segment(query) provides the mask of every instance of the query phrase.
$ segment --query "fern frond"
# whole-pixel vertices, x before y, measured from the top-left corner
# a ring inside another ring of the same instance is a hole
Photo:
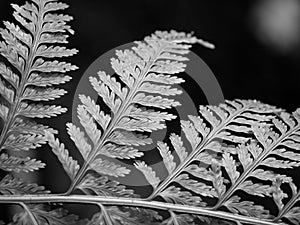
[[[149,183],[150,184],[151,184],[153,188],[156,188],[157,186],[160,182],[160,180],[156,175],[155,171],[151,170],[153,169],[147,165],[146,164],[145,162],[141,161],[137,161],[134,165],[136,168],[142,172],[146,179]]]
[[[48,132],[46,132],[46,138],[50,147],[51,147],[53,152],[61,163],[63,167],[67,174],[70,178],[72,180],[74,179],[80,167],[77,162],[77,161],[72,158],[69,154],[68,150],[66,149],[65,148],[64,144],[59,142],[59,139],[55,139],[54,135],[52,133]]]
[[[156,223],[151,223],[151,221],[141,221],[140,219],[141,215],[137,216],[134,216],[130,215],[130,212],[123,211],[118,207],[113,206],[109,207],[105,207],[101,205],[101,212],[95,214],[91,220],[88,224],[88,225],[101,224],[107,224],[111,225],[116,224],[124,224],[133,225],[146,224],[146,225],[154,224]]]
[[[167,168],[168,174],[171,174],[176,167],[176,163],[174,162],[174,158],[170,151],[169,152],[169,148],[167,144],[160,142],[158,142],[157,145],[158,145],[158,149],[162,157],[166,168]]]
[[[122,177],[128,174],[129,174],[130,170],[125,167],[120,166],[120,165],[110,161],[101,159],[102,158],[97,158],[90,164],[90,168],[92,169],[96,172],[100,174],[102,174],[117,177],[121,176]]]
[[[270,217],[269,212],[262,207],[263,206],[255,205],[254,202],[246,201],[241,201],[241,198],[237,196],[234,196],[230,198],[224,205],[226,207],[233,213],[239,214],[238,213],[246,215],[250,217],[258,218],[262,219],[266,219]]]
[[[92,174],[88,174],[78,185],[78,189],[84,191],[82,192],[87,193],[93,195],[107,196],[126,197],[136,197],[133,190],[129,189],[125,189],[127,188],[123,185],[120,185],[119,182],[115,181],[109,181],[108,177],[102,176],[96,177],[96,176]]]
[[[81,154],[85,159],[87,158],[91,150],[91,146],[88,143],[85,137],[83,132],[78,128],[74,125],[70,123],[67,123],[67,127],[68,133],[69,134],[71,139],[73,140]]]
[[[111,158],[127,159],[136,158],[143,156],[143,153],[132,147],[126,146],[120,146],[112,144],[107,144],[103,149],[103,151],[98,155],[105,155]]]
[[[45,138],[41,135],[27,134],[20,134],[16,136],[13,134],[11,134],[5,141],[2,146],[1,149],[7,149],[13,151],[27,151],[32,149],[36,149],[36,148],[41,146],[41,145],[46,143],[46,142]]]
[[[28,157],[24,158],[12,156],[7,155],[7,154],[4,153],[0,155],[0,169],[9,172],[31,172],[35,170],[38,170],[45,167],[45,163],[35,159],[31,159]]]
[[[89,96],[79,95],[81,103],[77,110],[80,123],[92,143],[88,143],[93,147],[83,157],[85,161],[76,180],[69,191],[73,191],[84,176],[88,168],[97,168],[96,171],[105,175],[126,175],[119,172],[113,173],[106,168],[123,168],[127,175],[129,170],[114,163],[108,167],[110,161],[104,160],[100,161],[99,157],[103,155],[113,158],[134,158],[143,155],[132,148],[126,146],[135,146],[149,144],[152,140],[146,136],[140,135],[141,132],[150,132],[165,128],[165,121],[174,119],[177,116],[161,111],[157,111],[157,108],[165,109],[175,107],[181,105],[176,100],[168,97],[180,94],[181,90],[177,89],[174,85],[183,82],[183,79],[170,75],[183,72],[186,65],[182,62],[188,59],[182,56],[187,54],[191,45],[200,41],[190,34],[181,33],[174,31],[170,32],[157,32],[151,36],[145,38],[144,41],[136,42],[136,46],[129,50],[120,51],[116,51],[117,58],[111,59],[111,63],[116,75],[109,75],[102,71],[98,72],[98,76],[89,78],[91,84],[97,93],[109,109],[109,114],[105,112]],[[77,139],[73,133],[71,136],[73,140],[83,140],[80,133],[77,131]],[[105,163],[105,165],[96,167],[95,159],[99,163]],[[169,85],[161,85],[157,83],[167,84]],[[110,146],[108,149],[106,145]]]
[[[172,215],[169,218],[162,222],[164,223],[161,224],[168,225],[195,225],[193,216],[186,214],[180,214],[178,215],[171,211],[170,214]]]
[[[63,84],[71,80],[73,78],[67,75],[53,74],[50,75],[50,76],[46,74],[40,74],[32,73],[28,80],[28,85],[33,85],[39,87],[44,87],[56,85]]]
[[[45,138],[45,131],[55,133],[56,131],[48,127],[34,122],[29,119],[34,118],[49,118],[64,113],[67,109],[60,106],[38,104],[36,105],[29,102],[36,101],[49,101],[63,96],[66,92],[65,90],[56,88],[47,88],[51,86],[64,83],[72,79],[70,76],[65,75],[66,72],[75,70],[77,67],[69,63],[56,60],[52,61],[46,60],[49,58],[55,58],[68,57],[77,53],[77,49],[68,49],[63,46],[56,45],[56,43],[67,43],[67,33],[74,34],[67,22],[72,20],[72,16],[53,14],[52,11],[67,9],[67,4],[60,3],[55,0],[51,1],[47,0],[34,0],[21,6],[12,3],[14,11],[13,15],[18,24],[5,21],[4,24],[5,28],[0,28],[0,34],[2,38],[0,42],[0,54],[7,59],[7,63],[0,62],[0,93],[1,97],[0,108],[0,114],[3,126],[1,130],[0,142],[1,150],[27,150],[36,148],[46,143]],[[23,166],[28,165],[28,171],[32,170],[29,161]]]
[[[202,201],[201,197],[197,196],[193,196],[190,191],[181,191],[180,188],[174,186],[170,186],[164,190],[160,193],[160,197],[161,197],[167,202],[171,203],[187,205],[201,206],[205,206],[207,205],[203,202]]]
[[[34,88],[27,88],[24,93],[22,100],[39,101],[43,100],[44,101],[55,100],[53,99],[59,98],[65,94],[68,93],[63,89],[56,89],[52,88],[42,89],[41,90]]]
[[[214,106],[200,107],[200,116],[189,116],[189,121],[181,121],[181,126],[186,138],[189,142],[191,147],[189,154],[187,151],[178,135],[172,134],[170,138],[172,144],[181,162],[173,172],[158,187],[151,196],[153,197],[175,180],[178,175],[184,171],[186,171],[197,177],[213,182],[218,190],[220,195],[224,192],[224,188],[220,179],[222,179],[222,175],[219,174],[218,169],[219,165],[225,165],[231,176],[230,178],[233,180],[237,179],[237,172],[233,164],[233,158],[228,155],[221,163],[216,159],[212,161],[210,154],[203,155],[208,150],[217,153],[222,153],[225,149],[229,149],[228,144],[225,144],[224,141],[231,142],[232,145],[243,143],[251,139],[237,131],[236,126],[241,126],[249,128],[247,132],[249,135],[252,124],[265,123],[271,123],[271,120],[275,117],[274,113],[280,112],[281,110],[269,105],[261,103],[257,101],[235,100],[237,101],[229,101],[225,104],[221,104],[218,107]],[[205,162],[213,167],[209,170],[204,170],[191,163],[196,160],[196,161]],[[210,193],[204,193],[210,195]]]
[[[44,135],[45,132],[48,132],[53,134],[57,134],[57,131],[50,127],[45,125],[39,124],[31,120],[30,120],[23,118],[16,118],[13,125],[12,124],[11,132],[14,132],[26,134],[43,135]]]
[[[250,196],[268,197],[273,199],[275,205],[279,211],[279,218],[283,218],[284,212],[298,201],[300,195],[292,178],[285,174],[271,169],[284,168],[292,168],[299,167],[299,159],[297,150],[300,150],[299,141],[300,118],[299,110],[291,115],[272,106],[255,101],[236,100],[215,106],[200,107],[200,116],[189,116],[190,121],[181,121],[181,127],[190,146],[185,145],[179,135],[171,134],[170,138],[174,151],[171,155],[170,147],[158,141],[158,149],[162,156],[167,170],[172,172],[162,181],[155,175],[156,184],[152,185],[154,190],[147,200],[160,196],[166,201],[179,204],[203,206],[210,204],[214,210],[226,207],[231,213],[239,213],[251,217],[256,217],[266,220],[274,219],[277,215],[271,215],[269,211],[255,201],[243,201],[239,195],[240,191],[245,192]],[[289,196],[281,190],[281,184],[286,184],[292,189],[293,197],[289,201],[294,202],[286,205],[284,199]],[[150,175],[156,173],[144,163],[143,169],[147,168],[148,176],[141,170],[150,184],[155,179]],[[174,161],[174,154],[177,154],[180,162],[177,166]],[[217,203],[207,202],[206,198],[216,199]]]
[[[13,221],[12,224],[15,225],[20,225],[41,224],[61,225],[65,224],[76,225],[84,225],[88,223],[88,221],[86,220],[79,220],[78,216],[73,214],[69,214],[67,210],[62,208],[51,210],[50,207],[44,205],[38,204],[36,205],[27,205],[27,209],[22,212],[17,214],[13,217]]]
[[[116,132],[115,130],[109,138],[109,141],[119,145],[136,146],[151,144],[152,142],[152,140],[146,136],[144,135],[137,134],[132,132],[125,131],[121,131],[117,130]]]
[[[60,106],[51,105],[33,104],[22,103],[16,112],[17,116],[23,116],[29,118],[47,118],[54,117],[67,111],[67,109]]]
[[[279,215],[284,215],[283,211],[284,205],[281,200],[287,196],[280,188],[282,182],[289,184],[293,191],[293,197],[297,195],[295,192],[295,187],[291,179],[282,174],[274,177],[273,173],[269,173],[259,174],[265,172],[257,167],[262,165],[272,169],[277,168],[288,168],[299,167],[296,156],[295,159],[290,158],[287,160],[281,160],[272,156],[274,150],[278,156],[285,158],[288,152],[298,155],[295,151],[300,150],[300,146],[298,142],[293,139],[293,135],[297,134],[300,129],[300,121],[299,110],[291,115],[284,112],[279,114],[278,117],[273,119],[273,129],[268,126],[264,126],[252,125],[254,134],[258,142],[262,149],[254,151],[252,149],[259,148],[258,144],[253,144],[249,150],[254,160],[244,169],[243,173],[237,180],[235,184],[234,182],[227,192],[219,201],[217,205],[218,207],[226,203],[227,199],[237,190],[244,190],[243,185],[247,178],[254,177],[263,180],[271,180],[273,184],[273,188],[266,187],[264,190],[266,195],[272,194],[275,202],[279,210]],[[286,151],[277,151],[277,149],[282,149],[282,146]],[[259,184],[260,188],[264,187],[260,184]],[[275,128],[279,129],[275,132]],[[253,193],[257,195],[257,192]]]
[[[4,195],[15,195],[34,194],[47,194],[51,192],[44,189],[46,188],[42,186],[39,186],[36,184],[27,183],[22,180],[18,178],[15,178],[11,175],[6,175],[0,182],[0,193]]]

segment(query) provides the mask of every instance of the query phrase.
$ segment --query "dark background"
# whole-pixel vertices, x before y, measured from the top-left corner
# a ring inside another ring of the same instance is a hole
[[[288,37],[287,26],[294,26],[291,30],[300,29],[300,17],[292,17],[290,24],[286,22],[290,14],[290,8],[278,3],[280,0],[235,1],[199,0],[132,0],[128,1],[98,0],[83,0],[79,1],[63,0],[71,6],[66,12],[75,17],[71,24],[76,34],[69,39],[71,46],[79,49],[79,53],[70,60],[81,68],[71,74],[74,80],[64,86],[70,92],[58,102],[70,109],[77,83],[84,72],[95,59],[107,51],[120,45],[141,39],[157,30],[168,30],[173,29],[187,32],[194,31],[198,37],[208,40],[216,45],[216,49],[212,51],[199,46],[194,46],[193,51],[203,59],[214,73],[221,86],[225,98],[231,100],[236,98],[255,99],[284,108],[291,112],[300,106],[300,95],[299,91],[300,83],[300,57],[299,32],[292,33]],[[71,142],[66,138],[65,123],[72,120],[70,111],[56,120],[50,121],[51,125],[60,131],[60,136],[76,157],[76,153]],[[67,179],[63,173],[58,173],[55,169],[58,165],[55,158],[50,151],[43,151],[43,155],[39,156],[42,160],[54,162],[47,167],[44,176],[51,178]],[[0,0],[0,21],[5,20],[13,21],[11,3],[23,4],[24,0]],[[279,7],[280,12],[285,10],[286,14],[274,15],[265,19],[261,15],[270,16],[270,7]],[[65,190],[66,184],[55,182],[50,189],[57,193]],[[278,25],[277,32],[268,33],[268,29]],[[300,1],[287,0],[288,4],[296,4]],[[268,20],[270,23],[260,29],[261,24]],[[278,2],[277,6],[271,6],[271,1]],[[195,99],[199,90],[195,90]],[[207,104],[201,100],[199,104]],[[281,27],[279,26],[282,20],[284,21]],[[267,8],[263,4],[270,4]],[[256,12],[260,12],[260,18]]]
[[[292,45],[284,50],[275,45],[267,44],[259,39],[256,31],[259,26],[259,22],[253,18],[254,11],[264,2],[300,2],[291,0],[283,1],[278,0],[242,1],[236,1],[170,0],[137,0],[125,1],[103,0],[99,1],[93,0],[76,1],[63,0],[71,6],[66,12],[75,18],[71,23],[76,35],[71,37],[69,46],[76,47],[81,52],[70,60],[81,68],[72,73],[73,79],[70,85],[69,94],[63,99],[73,98],[74,90],[82,74],[96,58],[107,51],[120,45],[141,39],[157,30],[168,30],[172,29],[189,32],[193,30],[198,37],[208,40],[216,45],[215,51],[205,49],[199,46],[194,47],[193,51],[199,55],[210,67],[219,81],[226,99],[242,98],[249,99],[257,99],[292,111],[299,107],[300,61],[300,45]],[[10,3],[22,4],[24,0],[0,0],[0,20],[6,20],[13,21]],[[297,24],[296,29],[300,30],[300,17],[293,20]],[[280,34],[273,39],[281,40]],[[282,8],[282,3],[277,6]],[[280,17],[289,15],[277,15]]]

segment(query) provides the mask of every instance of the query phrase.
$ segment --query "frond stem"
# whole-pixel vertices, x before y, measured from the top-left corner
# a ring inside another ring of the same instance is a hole
[[[39,225],[38,221],[37,220],[30,210],[27,206],[27,205],[22,202],[20,202],[19,205],[21,205],[28,215],[31,220],[33,225]]]
[[[1,196],[0,203],[47,203],[51,202],[70,203],[95,204],[109,205],[111,206],[115,205],[122,206],[143,207],[147,208],[163,210],[169,210],[174,211],[180,213],[184,213],[201,215],[211,217],[215,217],[234,221],[238,221],[242,223],[257,225],[275,225],[276,223],[266,220],[261,220],[256,218],[243,216],[241,215],[228,213],[226,212],[210,210],[205,208],[185,205],[177,205],[169,203],[154,201],[146,201],[142,199],[109,197],[99,196],[71,195],[72,196],[55,196],[27,195],[23,195],[21,196],[16,195],[12,196]]]

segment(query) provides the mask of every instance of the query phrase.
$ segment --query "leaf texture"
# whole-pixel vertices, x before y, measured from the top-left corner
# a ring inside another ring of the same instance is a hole
[[[168,177],[161,182],[159,177],[153,176],[155,172],[143,163],[143,168],[147,168],[149,174],[147,179],[150,184],[154,180],[160,181],[154,187],[154,192],[146,199],[150,200],[160,195],[167,202],[205,206],[209,204],[213,210],[220,210],[224,207],[231,212],[266,220],[281,218],[287,213],[298,200],[300,195],[297,187],[293,182],[293,178],[282,172],[278,172],[277,168],[290,169],[299,167],[298,151],[300,150],[299,140],[300,118],[298,109],[292,115],[272,106],[255,101],[247,100],[236,100],[227,102],[218,106],[200,106],[199,116],[189,116],[189,121],[180,121],[185,137],[181,137],[175,134],[170,134],[171,146],[158,142],[158,148],[166,168],[169,172]],[[257,197],[268,197],[273,199],[274,206],[278,208],[278,215],[273,215],[266,209],[267,205],[257,202]],[[281,188],[284,184],[292,190],[293,196],[289,198],[287,193]],[[253,201],[246,201],[239,195],[243,192],[252,197]],[[175,152],[178,156],[179,164],[174,161]],[[208,202],[205,198],[211,198],[216,203]],[[170,154],[171,147],[176,151]],[[182,143],[186,139],[189,145]],[[291,204],[286,204],[287,200]]]
[[[46,143],[45,132],[56,133],[55,130],[47,126],[32,121],[31,118],[48,118],[53,117],[65,112],[67,109],[60,106],[42,104],[42,102],[55,100],[67,93],[64,89],[49,87],[55,85],[62,84],[72,79],[64,73],[77,69],[77,67],[69,63],[56,60],[50,61],[47,59],[54,58],[68,57],[77,54],[77,49],[67,49],[67,47],[56,45],[60,43],[68,43],[67,39],[68,33],[73,34],[73,30],[67,24],[73,17],[61,14],[55,14],[55,10],[62,10],[67,8],[67,4],[60,3],[55,0],[34,0],[23,5],[11,4],[14,10],[13,16],[17,23],[5,21],[4,28],[0,28],[0,54],[7,60],[4,62],[0,62],[0,114],[1,120],[0,151],[25,151],[37,148]],[[25,158],[20,158],[11,156],[3,161],[2,169],[9,171],[32,171],[44,166],[41,162],[33,159]],[[11,162],[10,168],[6,163]],[[3,160],[5,155],[1,155]],[[39,102],[34,105],[33,102]]]
[[[152,143],[152,140],[143,132],[151,132],[165,128],[165,122],[177,117],[163,110],[179,106],[179,102],[171,97],[182,93],[182,91],[174,85],[182,83],[184,80],[173,75],[184,71],[186,66],[184,62],[188,59],[184,57],[189,51],[191,44],[202,42],[190,34],[175,31],[165,32],[159,31],[147,37],[142,41],[138,41],[132,49],[122,50],[116,51],[116,58],[111,58],[111,65],[115,73],[113,76],[103,71],[99,71],[96,76],[91,76],[89,80],[92,86],[106,106],[105,108],[99,105],[89,96],[82,94],[78,95],[81,102],[78,106],[77,111],[78,118],[82,129],[74,125],[68,124],[68,131],[72,139],[84,158],[84,164],[70,190],[73,191],[84,176],[89,168],[103,175],[116,176],[123,176],[129,173],[129,169],[121,166],[114,162],[109,162],[109,158],[126,159],[138,158],[143,155],[136,149],[128,146],[138,146]],[[138,163],[136,165],[149,175],[146,165]],[[156,180],[152,185],[156,185]],[[114,173],[111,169],[115,169]]]
[[[45,163],[42,163],[41,161],[34,159],[30,159],[29,157],[23,158],[12,156],[8,156],[8,155],[4,153],[0,155],[0,169],[1,169],[8,172],[31,172],[35,170],[38,170],[45,167]]]
[[[77,162],[78,161],[74,160],[70,155],[69,157],[69,151],[66,149],[65,148],[64,144],[59,142],[59,139],[55,139],[55,136],[49,132],[46,133],[46,138],[50,147],[51,147],[54,154],[55,154],[62,165],[66,173],[67,173],[71,180],[73,180],[75,177],[80,167]]]
[[[10,175],[6,175],[0,182],[0,193],[4,195],[15,195],[34,194],[46,194],[51,192],[44,189],[46,188],[42,186],[39,186],[36,184],[27,183],[22,180],[18,178],[14,178],[14,177]]]
[[[62,208],[52,209],[54,210],[48,209],[51,208],[44,205],[38,204],[40,205],[28,205],[28,211],[24,211],[14,215],[12,224],[15,225],[29,225],[33,223],[32,219],[34,219],[34,223],[39,224],[63,225],[67,224],[74,225],[83,225],[87,224],[88,220],[79,220],[78,216],[73,214],[69,214],[67,210]],[[28,214],[30,213],[31,215]]]

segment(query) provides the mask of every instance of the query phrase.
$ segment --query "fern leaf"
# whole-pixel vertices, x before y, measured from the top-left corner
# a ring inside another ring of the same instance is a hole
[[[97,158],[91,163],[90,168],[92,169],[96,172],[100,174],[112,176],[117,177],[123,177],[127,174],[129,174],[130,170],[115,163],[107,160],[104,160],[100,158]]]
[[[137,218],[139,223],[142,224],[157,225],[161,222],[155,222],[158,221],[162,221],[162,217],[163,218],[157,211],[147,208],[129,207],[122,207],[121,209],[126,212],[129,212],[131,216],[132,217]]]
[[[189,224],[193,225],[196,224],[192,221],[194,221],[194,219],[191,215],[185,214],[178,215],[173,212],[169,213],[171,214],[170,218],[166,219],[162,224],[167,225],[191,225]]]
[[[68,49],[65,47],[55,46],[51,46],[47,47],[46,45],[42,45],[38,47],[37,51],[37,55],[41,57],[53,58],[56,57],[67,57],[72,56],[78,53],[78,50],[74,49]]]
[[[27,183],[22,180],[18,178],[15,178],[11,175],[6,175],[0,182],[0,193],[4,195],[15,195],[34,194],[45,194],[50,193],[49,191],[45,190],[46,189],[42,186],[38,186],[37,184],[33,184]]]
[[[186,189],[192,191],[197,194],[201,194],[202,196],[209,197],[215,197],[218,195],[215,189],[215,188],[212,187],[205,184],[201,182],[199,182],[190,178],[189,177],[187,174],[182,174],[176,178],[175,182],[179,184]]]
[[[84,134],[79,128],[72,124],[70,123],[65,124],[67,125],[68,135],[69,133],[70,137],[74,142],[82,155],[85,159],[88,158],[89,154],[91,150],[91,146],[90,145],[87,141],[84,135]]]
[[[60,62],[56,60],[54,61],[44,61],[44,60],[40,58],[41,59],[36,60],[33,66],[32,70],[36,70],[40,71],[44,73],[51,72],[58,72],[63,73],[78,69],[78,67],[73,65],[69,63],[64,62]]]
[[[253,152],[248,151],[246,146],[244,145],[240,145],[237,151],[237,152],[239,160],[241,163],[244,170],[247,170],[249,166],[253,163],[253,159],[251,157],[251,153]],[[253,153],[253,157],[256,158],[257,158],[257,153]],[[252,149],[254,149],[253,147]]]
[[[221,168],[219,163],[215,160],[213,160],[212,163],[210,172],[211,172],[213,178],[212,182],[215,189],[219,197],[223,195],[226,191],[226,186],[224,184],[224,177],[223,179]]]
[[[44,136],[40,135],[24,134],[20,134],[16,136],[12,134],[11,134],[6,140],[0,150],[5,149],[16,151],[27,151],[32,149],[36,149],[36,148],[41,146],[41,145],[46,143]]]
[[[182,93],[182,91],[177,89],[178,88],[171,88],[171,87],[169,84],[168,86],[164,85],[150,84],[152,83],[145,82],[141,87],[141,91],[148,93],[156,93],[162,95],[171,96],[178,95]]]
[[[164,74],[149,73],[145,81],[156,82],[156,83],[169,84],[179,84],[184,82],[185,81],[181,78],[175,77],[177,76],[172,76]]]
[[[134,191],[130,189],[126,189],[125,185],[120,185],[119,182],[115,181],[109,181],[109,179],[105,176],[100,176],[96,177],[96,176],[91,174],[87,174],[82,180],[76,188],[86,193],[94,195],[105,196],[128,197],[135,197]]]
[[[46,105],[38,104],[37,105],[33,104],[22,103],[18,109],[17,114],[19,116],[24,116],[30,118],[48,118],[53,117],[66,112],[67,110],[66,108],[62,108],[61,106],[50,105]]]
[[[14,98],[15,98],[13,89],[11,88],[6,87],[2,80],[0,78],[0,93],[3,98],[10,104],[12,104],[14,100]]]
[[[150,144],[152,143],[152,140],[146,136],[142,135],[139,135],[132,132],[125,131],[121,131],[115,130],[109,138],[109,141],[113,142],[113,143],[121,145],[136,146]]]
[[[187,138],[191,144],[192,146],[192,148],[196,148],[196,147],[201,141],[201,137],[198,136],[198,132],[197,131],[190,121],[181,121],[181,125],[182,129],[185,133]]]
[[[10,68],[5,65],[4,63],[0,62],[0,72],[1,76],[15,88],[18,88],[19,84],[19,76],[13,72]]]
[[[232,156],[230,156],[230,154],[225,152],[223,155],[223,164],[228,175],[229,176],[232,183],[235,183],[238,178],[240,175],[241,174],[237,171],[236,164],[236,163]]]
[[[101,131],[98,129],[96,124],[93,118],[89,115],[87,110],[86,109],[86,108],[81,105],[79,105],[77,109],[78,116],[81,124],[84,127],[85,131],[93,143],[94,144],[98,143],[101,137]]]
[[[240,189],[247,193],[251,195],[254,195],[262,197],[267,196],[271,196],[271,194],[273,191],[273,187],[269,185],[264,185],[260,183],[254,183],[250,180],[246,180],[243,184],[242,183]]]
[[[28,80],[28,85],[32,85],[40,87],[44,87],[56,85],[61,84],[63,84],[71,80],[73,78],[67,75],[53,74],[50,76],[49,76],[45,74],[39,74],[33,73]]]
[[[27,88],[24,93],[23,97],[22,98],[23,100],[40,101],[46,101],[53,100],[62,96],[67,93],[64,89],[59,89],[49,88],[40,90],[35,88]]]
[[[27,207],[29,211],[29,212],[25,210],[23,212],[16,214],[13,218],[13,224],[17,225],[21,224],[24,225],[28,225],[32,224],[32,218],[36,219],[35,220],[34,222],[38,224],[44,224],[61,225],[65,224],[76,225],[83,225],[87,224],[88,220],[79,220],[78,216],[73,214],[69,214],[67,210],[62,208],[55,209],[50,211],[49,207],[42,205],[28,205]],[[29,213],[33,215],[31,217]]]
[[[104,112],[100,110],[100,106],[95,103],[88,95],[87,97],[84,95],[79,95],[79,97],[83,105],[84,106],[78,106],[78,111],[79,116],[81,114],[79,109],[83,107],[86,111],[90,113],[90,114],[100,126],[104,129],[106,129],[111,119],[111,117],[110,116],[105,114]]]
[[[74,179],[80,167],[79,166],[76,160],[69,156],[69,153],[67,149],[66,150],[64,144],[61,144],[57,138],[56,140],[54,136],[52,133],[48,132],[46,132],[46,138],[48,142],[48,143],[52,149],[53,153],[57,156],[58,159],[61,163],[64,169],[72,181]]]
[[[188,154],[185,147],[183,145],[183,141],[182,143],[181,137],[173,133],[170,135],[170,139],[173,146],[180,160],[180,162],[183,162],[185,160],[188,155]]]
[[[0,114],[2,121],[0,140],[1,150],[26,150],[33,149],[40,146],[45,143],[45,131],[55,133],[56,131],[46,126],[31,121],[27,118],[49,118],[60,114],[66,112],[66,109],[59,106],[52,105],[32,104],[28,101],[47,101],[59,98],[65,94],[66,90],[46,87],[64,83],[72,79],[63,73],[77,69],[77,67],[69,63],[56,60],[52,61],[46,60],[49,58],[69,57],[77,53],[77,49],[68,49],[65,47],[56,45],[59,43],[68,43],[67,38],[67,33],[73,33],[73,31],[67,23],[73,18],[65,15],[51,14],[48,12],[65,9],[67,5],[59,3],[55,0],[51,1],[47,0],[34,0],[19,7],[17,4],[12,4],[14,11],[13,16],[18,23],[4,22],[5,28],[0,28],[0,34],[2,38],[0,42],[0,54],[8,60],[4,63],[0,62],[0,93],[1,97],[0,108]],[[60,7],[50,7],[56,5]]]
[[[160,96],[145,95],[144,93],[139,93],[141,94],[137,94],[133,100],[134,103],[139,104],[150,107],[154,107],[164,109],[180,106],[181,105],[178,101],[174,101],[173,99],[164,98]]]
[[[165,128],[165,125],[160,123],[159,121],[143,120],[138,120],[126,118],[122,118],[117,127],[116,128],[130,131],[149,132]]]
[[[0,116],[3,120],[7,120],[8,112],[9,112],[9,108],[6,106],[2,104],[0,104]]]
[[[12,126],[11,132],[16,132],[26,134],[44,135],[45,132],[49,132],[53,134],[57,134],[57,131],[53,129],[48,126],[42,125],[28,119],[16,118],[13,125]]]
[[[101,150],[101,154],[113,158],[126,159],[137,158],[143,156],[143,153],[134,148],[126,146],[117,146],[112,144],[108,144]]]
[[[23,158],[12,156],[8,156],[8,155],[4,153],[0,155],[0,169],[1,169],[8,172],[31,172],[35,170],[38,170],[45,167],[45,163],[42,163],[41,161],[34,159],[30,159],[29,157]]]
[[[147,120],[160,121],[158,122],[168,121],[176,118],[176,116],[169,114],[165,112],[161,112],[153,110],[148,110],[144,108],[138,108],[133,106],[128,108],[128,112],[125,113],[125,115],[130,115],[130,117],[134,119]]]
[[[287,194],[282,191],[280,187],[282,183],[282,180],[281,180],[278,178],[273,181],[273,190],[272,192],[274,201],[276,204],[280,212],[284,206],[283,202],[282,201],[283,199],[288,197]]]
[[[89,80],[94,89],[108,108],[109,115],[102,110],[89,96],[79,95],[82,104],[78,105],[78,117],[87,134],[93,142],[91,153],[84,163],[83,167],[69,191],[72,191],[84,176],[88,168],[94,167],[98,173],[115,176],[123,175],[126,173],[107,171],[108,161],[99,158],[95,159],[101,155],[105,155],[111,158],[131,158],[143,155],[130,148],[125,147],[134,145],[136,146],[151,143],[151,139],[146,136],[141,136],[139,132],[150,132],[165,128],[165,121],[176,118],[176,116],[162,111],[157,111],[157,108],[164,109],[175,107],[181,104],[170,97],[181,93],[181,90],[173,86],[176,84],[183,83],[183,79],[171,75],[183,72],[186,66],[183,62],[187,59],[182,55],[188,54],[191,44],[198,43],[199,40],[190,34],[186,34],[182,32],[170,31],[172,32],[157,32],[151,36],[145,38],[144,41],[136,42],[136,46],[129,50],[120,51],[116,51],[116,58],[111,58],[111,64],[116,75],[109,75],[102,71],[98,72],[97,77],[90,77]],[[144,163],[137,163],[136,166],[148,175],[152,174]],[[105,146],[112,143],[116,144],[118,148],[105,148]],[[95,160],[99,163],[106,163],[103,165],[96,166]],[[152,184],[157,186],[157,180],[154,179]],[[47,40],[53,37],[47,36]],[[127,174],[129,170],[124,168]]]
[[[176,167],[176,163],[174,162],[174,158],[172,154],[169,150],[169,148],[166,143],[160,142],[158,142],[157,145],[158,145],[158,149],[163,159],[163,161],[166,167],[169,174],[171,174],[175,168]]]
[[[141,223],[141,220],[137,217],[133,216],[128,212],[123,211],[119,208],[114,206],[110,207],[107,207],[101,206],[101,212],[95,214],[92,219],[88,224],[89,225],[102,224],[126,224],[131,225],[148,224],[150,225],[149,221],[145,221],[145,223]]]
[[[280,167],[286,168],[298,166],[297,152],[298,144],[289,137],[299,130],[298,113],[291,116],[281,110],[269,105],[249,100],[234,100],[215,106],[200,107],[199,116],[189,116],[189,121],[181,121],[181,127],[190,146],[184,145],[181,136],[173,134],[169,138],[180,161],[179,165],[172,169],[167,178],[158,184],[148,199],[152,199],[159,195],[166,201],[181,204],[204,205],[208,204],[200,197],[219,199],[212,209],[219,209],[222,205],[232,212],[266,219],[271,218],[270,212],[266,211],[262,206],[250,201],[241,201],[237,193],[241,191],[253,196],[266,197],[272,197],[279,203],[285,195],[280,189],[269,183],[279,179],[288,184],[296,195],[296,188],[289,176],[276,173],[271,170],[256,168],[263,165],[272,169]],[[288,133],[287,140],[280,138],[281,133],[276,132]],[[269,156],[279,155],[286,160]],[[271,126],[276,126],[277,130],[273,131]],[[194,199],[191,203],[185,198]],[[271,144],[278,140],[278,145]],[[147,171],[155,172],[147,167]],[[161,153],[162,145],[158,147]],[[268,145],[272,148],[268,151]],[[286,153],[292,149],[292,153]]]
[[[159,194],[160,198],[161,197],[166,201],[172,203],[187,205],[204,206],[206,205],[199,196],[196,196],[192,195],[192,193],[188,191],[181,191],[180,188],[178,188],[174,186],[170,186]]]
[[[252,217],[264,219],[268,219],[270,216],[269,217],[269,212],[262,207],[263,206],[258,206],[253,203],[254,202],[246,201],[240,201],[240,197],[234,196],[224,205],[233,213],[239,213]]]
[[[156,175],[156,174],[152,169],[152,168],[147,166],[144,161],[139,161],[134,164],[134,165],[136,168],[142,172],[146,179],[149,183],[150,184],[151,184],[153,188],[156,188],[160,181],[160,180]]]

